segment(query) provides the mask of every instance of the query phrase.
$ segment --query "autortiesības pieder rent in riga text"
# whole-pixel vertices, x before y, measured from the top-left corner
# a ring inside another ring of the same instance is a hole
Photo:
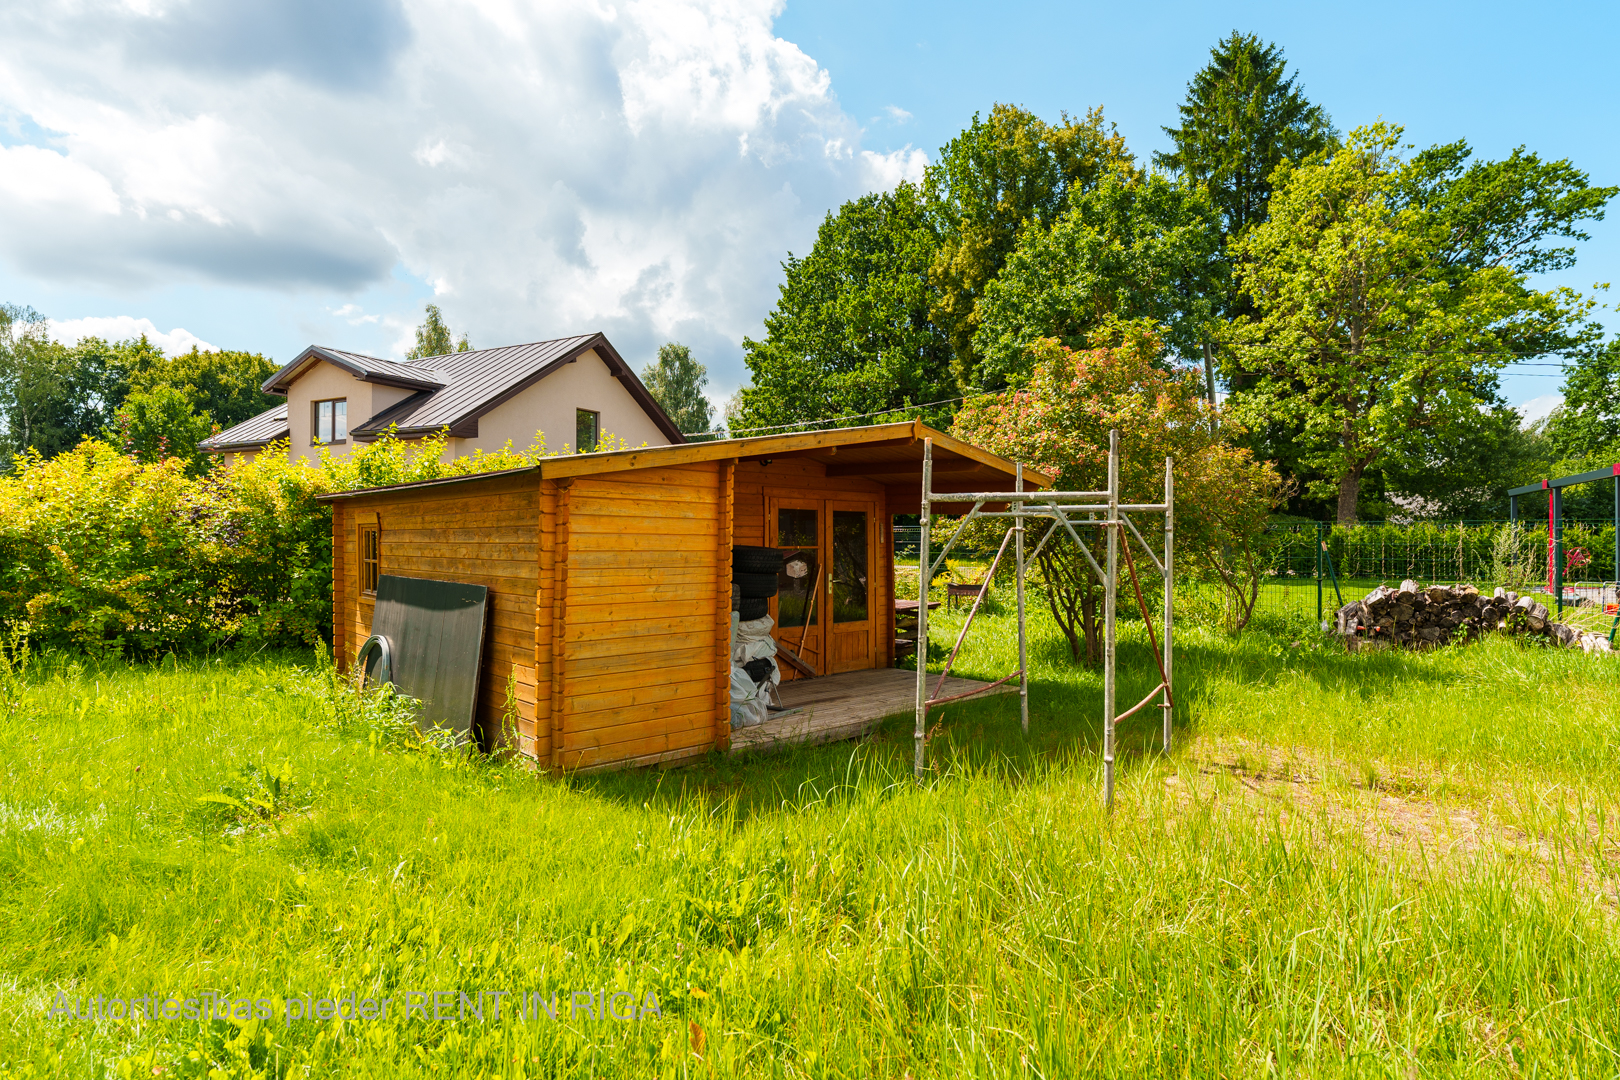
[[[568,993],[500,990],[421,990],[400,992],[384,997],[362,997],[353,993],[333,998],[299,993],[256,998],[207,993],[192,997],[152,994],[127,997],[92,996],[72,997],[60,990],[48,1012],[49,1017],[76,1020],[126,1019],[165,1020],[280,1020],[284,1026],[303,1021],[323,1022],[334,1019],[369,1021],[465,1022],[496,1023],[502,1020],[609,1020],[631,1022],[663,1017],[656,994],[649,990],[638,999],[632,990],[580,989]]]

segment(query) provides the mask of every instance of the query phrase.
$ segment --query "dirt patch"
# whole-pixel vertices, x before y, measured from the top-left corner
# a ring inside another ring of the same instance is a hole
[[[1371,854],[1416,858],[1423,865],[1457,869],[1491,857],[1531,863],[1549,878],[1576,879],[1578,891],[1620,912],[1620,837],[1603,824],[1620,820],[1620,807],[1592,805],[1592,793],[1556,791],[1557,785],[1537,786],[1538,806],[1525,807],[1521,789],[1485,789],[1448,774],[1393,770],[1372,763],[1334,759],[1298,749],[1288,750],[1245,741],[1200,740],[1183,760],[1191,769],[1165,777],[1170,788],[1207,782],[1216,798],[1235,796],[1253,807],[1326,824],[1361,836]],[[1577,815],[1563,812],[1567,803],[1580,806]],[[1544,820],[1527,829],[1521,822],[1538,817]],[[1559,809],[1549,812],[1545,805],[1555,800]],[[1565,798],[1549,800],[1549,791]]]

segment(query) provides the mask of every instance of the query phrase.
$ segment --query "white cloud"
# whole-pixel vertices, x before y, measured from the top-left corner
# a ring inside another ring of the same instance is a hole
[[[908,146],[903,149],[884,154],[867,151],[861,151],[861,160],[868,185],[871,189],[886,190],[893,188],[902,180],[920,184],[928,161],[926,153]]]
[[[332,315],[344,319],[352,326],[356,326],[378,322],[381,316],[377,314],[367,314],[358,304],[348,303],[334,309],[329,309]]]
[[[1563,404],[1564,398],[1561,394],[1547,394],[1530,399],[1516,407],[1521,416],[1521,427],[1529,428],[1549,416],[1553,410]]]
[[[194,347],[204,351],[217,351],[217,347],[199,338],[183,328],[177,327],[166,332],[159,330],[149,319],[126,316],[90,317],[68,320],[49,320],[49,334],[53,340],[71,345],[86,337],[97,337],[110,342],[136,339],[143,335],[169,357],[188,352]]]
[[[781,0],[585,0],[556,4],[501,0],[355,0],[348,4],[145,5],[138,16],[114,0],[55,0],[17,16],[0,42],[0,107],[52,133],[49,147],[11,147],[0,160],[0,190],[31,212],[0,216],[0,255],[38,279],[144,286],[188,280],[277,291],[319,289],[354,294],[401,268],[432,287],[452,325],[488,345],[601,328],[635,361],[677,335],[704,355],[731,355],[774,303],[780,258],[808,247],[823,213],[847,199],[920,175],[927,156],[909,146],[887,154],[861,148],[861,130],[839,107],[826,70],[772,30]],[[722,389],[738,381],[735,371],[714,373]]]
[[[895,105],[891,105],[885,106],[884,111],[886,115],[892,122],[899,123],[904,123],[912,119],[913,114],[906,110]]]
[[[121,209],[120,198],[107,178],[87,165],[50,149],[27,145],[0,147],[0,195],[13,207],[26,207],[33,211],[68,209],[87,215],[118,215]]]

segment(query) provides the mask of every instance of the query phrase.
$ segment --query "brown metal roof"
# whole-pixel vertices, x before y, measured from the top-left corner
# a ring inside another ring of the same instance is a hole
[[[552,479],[706,461],[757,461],[767,468],[775,458],[804,457],[825,464],[829,475],[856,478],[887,486],[891,505],[919,499],[924,439],[933,439],[933,489],[938,492],[1011,491],[1016,473],[1015,463],[914,421],[899,423],[765,436],[590,454],[558,455],[527,469],[449,477],[388,487],[353,490],[319,497],[327,501],[375,493],[467,482],[527,471]],[[1049,488],[1055,479],[1027,468],[1022,472],[1028,489]]]
[[[364,381],[406,388],[435,389],[445,386],[449,380],[434,365],[424,361],[397,362],[312,344],[263,383],[261,389],[268,393],[285,394],[293,381],[311,367],[322,361],[330,363]]]
[[[219,452],[260,448],[274,441],[289,437],[288,406],[283,403],[198,443],[198,449],[209,452]]]
[[[414,395],[350,427],[351,434],[362,438],[381,434],[393,426],[401,435],[421,435],[447,429],[453,437],[477,437],[478,418],[592,348],[670,442],[683,443],[685,438],[604,335],[597,333],[534,343],[454,353],[413,361],[395,362],[313,345],[265,382],[264,391],[284,394],[293,381],[313,364],[327,361],[365,381],[418,390]]]

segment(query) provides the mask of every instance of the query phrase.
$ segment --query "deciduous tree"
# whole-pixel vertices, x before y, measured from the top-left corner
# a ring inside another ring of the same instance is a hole
[[[111,418],[111,410],[127,389],[126,372],[131,363],[139,361],[142,348],[155,353],[145,342],[127,343],[122,349],[110,349],[94,338],[71,347],[49,340],[46,318],[29,308],[0,304],[0,417],[5,429],[0,439],[0,468],[9,468],[12,456],[30,448],[49,458],[75,446],[81,439],[99,434]]]
[[[197,444],[219,428],[206,413],[198,413],[192,396],[183,388],[160,383],[149,387],[133,390],[116,409],[106,438],[120,449],[143,462],[156,463],[172,458],[180,459],[187,474],[196,475],[206,470],[208,460],[197,450]]]
[[[752,385],[742,388],[727,416],[728,427],[739,430],[899,409],[956,397],[948,338],[929,315],[938,294],[928,279],[938,240],[923,208],[920,189],[903,182],[892,191],[864,196],[827,215],[808,257],[789,256],[777,305],[765,319],[766,337],[743,341]],[[939,415],[950,417],[948,406]]]
[[[415,346],[405,354],[407,360],[416,360],[448,354],[452,352],[468,351],[471,347],[467,334],[463,333],[459,341],[453,341],[451,331],[445,323],[439,307],[430,303],[425,306],[424,322],[415,330]]]
[[[1218,439],[1209,422],[1210,404],[1202,396],[1197,375],[1188,370],[1166,370],[1157,360],[1161,343],[1139,323],[1122,329],[1121,339],[1110,347],[1076,352],[1049,338],[1034,344],[1035,365],[1024,388],[965,402],[956,418],[952,433],[1008,458],[1021,461],[1057,478],[1056,487],[1065,490],[1098,490],[1106,486],[1110,429],[1121,431],[1121,493],[1126,502],[1155,502],[1162,498],[1165,457],[1175,459],[1177,558],[1186,569],[1218,580],[1233,599],[1234,627],[1239,629],[1253,609],[1264,562],[1259,555],[1266,515],[1286,497],[1283,482],[1269,463],[1255,461],[1249,451]],[[1077,660],[1092,664],[1101,660],[1101,585],[1071,539],[1054,538],[1040,554],[1038,568],[1051,610]],[[1100,562],[1105,541],[1097,529],[1080,532]]]
[[[161,386],[173,387],[183,393],[196,413],[204,415],[223,428],[235,425],[283,402],[283,398],[263,392],[260,386],[275,373],[279,365],[261,354],[227,350],[203,351],[194,346],[189,352],[166,358],[161,354],[131,373],[129,379],[131,391],[151,391]]]
[[[1161,176],[1115,171],[1088,190],[1072,193],[1069,206],[1048,231],[1028,224],[998,277],[986,285],[975,342],[982,358],[981,381],[990,389],[1019,384],[1028,376],[1031,355],[1027,346],[1036,339],[1055,338],[1071,349],[1089,348],[1092,334],[1116,320],[1147,319],[1166,328],[1166,342],[1177,355],[1198,357],[1201,335],[1212,316],[1211,295],[1219,249],[1218,225],[1204,195]]]
[[[1610,450],[1620,455],[1620,341],[1611,341],[1582,350],[1567,369],[1563,387],[1564,401],[1549,419],[1547,434],[1554,452],[1562,457],[1576,457]]]
[[[1253,373],[1256,380],[1233,394],[1238,413],[1254,424],[1281,423],[1296,431],[1301,464],[1320,475],[1315,494],[1336,496],[1338,522],[1356,522],[1362,478],[1371,466],[1416,460],[1425,449],[1454,444],[1481,421],[1481,410],[1498,404],[1497,371],[1533,343],[1564,339],[1590,306],[1570,291],[1538,292],[1508,265],[1468,267],[1446,258],[1453,238],[1448,217],[1406,197],[1418,177],[1400,153],[1400,128],[1381,123],[1358,129],[1327,159],[1277,171],[1269,218],[1235,242],[1237,285],[1253,302],[1257,314],[1236,319],[1227,335],[1230,369]]]
[[[953,353],[953,369],[960,388],[980,386],[979,355],[973,342],[979,326],[978,306],[988,284],[995,279],[1027,223],[1042,229],[1051,227],[1074,191],[1089,190],[1113,171],[1131,168],[1134,160],[1116,129],[1104,120],[1101,108],[1091,110],[1083,120],[1063,116],[1058,124],[1048,124],[1023,108],[997,104],[985,120],[975,114],[971,125],[941,149],[938,161],[927,170],[924,183],[930,215],[940,242],[931,267],[931,279],[937,291],[932,308],[932,319],[946,330]]]

